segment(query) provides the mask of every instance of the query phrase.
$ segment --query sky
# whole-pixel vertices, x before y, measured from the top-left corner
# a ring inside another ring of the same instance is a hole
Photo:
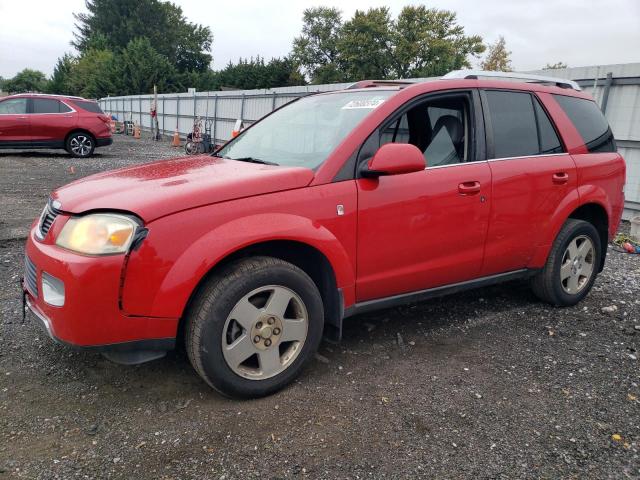
[[[425,2],[406,0],[246,0],[226,2],[206,0],[175,0],[190,21],[210,26],[214,36],[212,51],[214,68],[218,69],[239,58],[259,55],[267,59],[288,54],[293,39],[301,30],[303,9],[313,6],[336,6],[342,10],[344,18],[349,18],[358,9],[388,5],[394,17],[406,5],[422,4],[455,11],[467,34],[480,34],[488,44],[503,34],[510,52],[514,70],[538,69],[549,63],[563,62],[571,66],[640,62],[640,0],[482,0],[432,0]],[[0,0],[0,76],[8,78],[27,67],[40,70],[50,75],[58,57],[73,50],[70,44],[74,27],[73,12],[85,11],[84,0]]]

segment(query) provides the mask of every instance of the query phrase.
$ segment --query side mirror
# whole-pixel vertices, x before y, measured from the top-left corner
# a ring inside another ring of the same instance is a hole
[[[387,143],[381,147],[369,161],[366,168],[361,171],[362,175],[366,177],[374,177],[403,174],[420,171],[425,169],[426,163],[422,152],[415,146],[411,144],[395,143]]]

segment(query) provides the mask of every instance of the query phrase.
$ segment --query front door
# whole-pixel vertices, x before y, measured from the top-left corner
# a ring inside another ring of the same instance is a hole
[[[488,163],[481,159],[475,138],[480,137],[472,91],[430,97],[392,118],[375,133],[377,146],[390,142],[412,143],[424,152],[427,167],[424,171],[376,178],[358,178],[358,236],[356,297],[359,302],[460,282],[478,277],[481,269],[488,224],[491,187],[491,175]]]
[[[27,98],[8,98],[0,102],[0,144],[5,143],[18,143],[23,144],[29,141],[29,119],[27,115]]]

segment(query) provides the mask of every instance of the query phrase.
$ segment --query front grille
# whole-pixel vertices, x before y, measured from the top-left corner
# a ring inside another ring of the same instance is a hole
[[[50,203],[47,203],[39,221],[38,230],[39,236],[42,240],[44,238],[50,229],[55,219],[59,213],[56,209],[52,207]]]
[[[37,271],[36,267],[33,263],[28,256],[25,256],[25,268],[24,279],[28,290],[34,297],[38,298],[37,277]]]

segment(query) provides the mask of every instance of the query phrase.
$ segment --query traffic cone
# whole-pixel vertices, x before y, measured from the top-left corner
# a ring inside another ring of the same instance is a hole
[[[134,138],[136,139],[140,139],[141,137],[140,132],[140,128],[136,123],[134,126]]]
[[[232,138],[234,138],[239,135],[243,128],[243,123],[241,119],[237,119],[233,130],[232,133]]]
[[[180,138],[178,130],[177,131],[177,127],[174,133],[172,142],[172,146],[177,147],[181,146],[180,145]]]

